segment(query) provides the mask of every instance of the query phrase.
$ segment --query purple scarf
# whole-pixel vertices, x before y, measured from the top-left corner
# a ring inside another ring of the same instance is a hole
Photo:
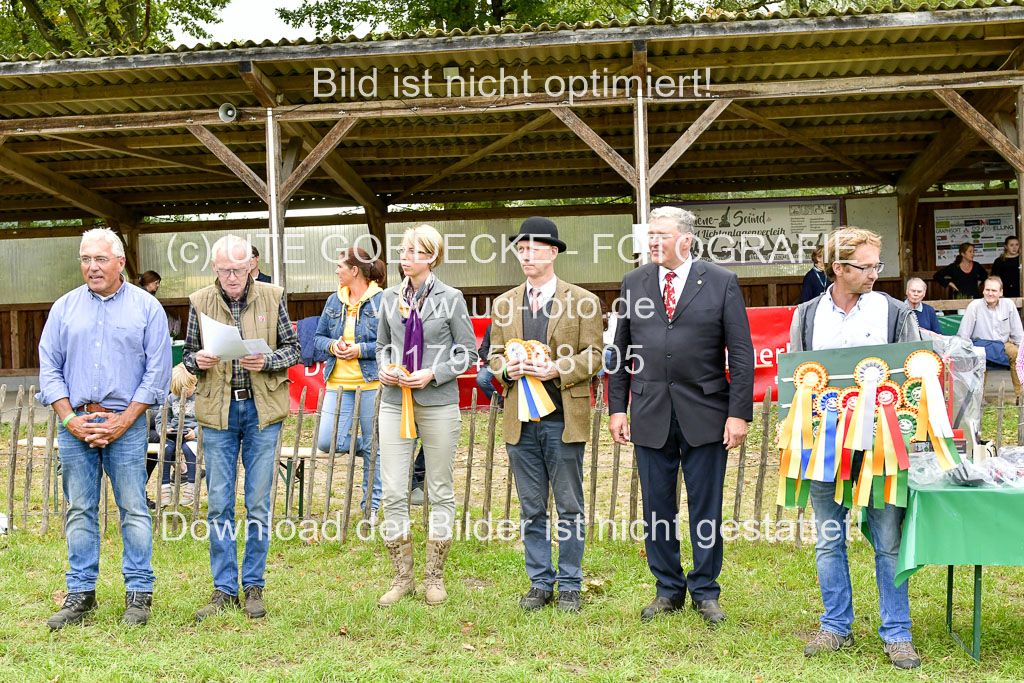
[[[435,281],[432,272],[418,290],[414,291],[411,281],[406,277],[401,288],[401,304],[400,309],[405,327],[403,354],[403,366],[410,372],[415,372],[421,369],[423,360],[424,348],[424,341],[423,326],[420,314],[420,309],[424,301],[430,293]]]

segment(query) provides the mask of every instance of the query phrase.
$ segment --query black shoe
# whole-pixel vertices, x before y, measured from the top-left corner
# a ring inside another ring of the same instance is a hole
[[[581,595],[580,591],[574,590],[568,591],[559,591],[558,596],[557,607],[560,611],[567,612],[580,612],[582,608]]]
[[[207,605],[206,605],[195,613],[195,620],[199,622],[230,607],[238,608],[240,604],[238,597],[219,590],[214,590]]]
[[[266,616],[266,612],[263,597],[263,588],[259,586],[250,586],[243,589],[244,597],[244,606],[243,610],[250,619],[258,619]]]
[[[683,609],[685,602],[685,596],[681,599],[677,600],[661,596],[656,596],[649,605],[642,610],[640,616],[642,621],[648,621],[660,614],[673,612]]]
[[[88,613],[96,609],[97,605],[94,591],[70,593],[66,596],[62,608],[47,620],[47,625],[52,630],[57,630],[69,625],[80,623]]]
[[[521,608],[527,611],[532,611],[540,609],[551,602],[553,598],[553,593],[552,591],[531,587],[527,594],[520,600],[519,604]]]
[[[706,621],[712,625],[718,625],[722,623],[726,620],[726,616],[719,604],[717,599],[709,599],[705,600],[692,600],[693,607],[701,616]]]
[[[130,625],[145,625],[148,621],[152,603],[152,592],[126,592],[126,609],[122,619],[126,623]]]

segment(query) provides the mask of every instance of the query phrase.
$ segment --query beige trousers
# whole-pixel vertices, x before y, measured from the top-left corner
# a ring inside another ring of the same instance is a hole
[[[454,473],[454,458],[461,430],[461,413],[457,404],[437,406],[424,406],[414,404],[414,416],[417,433],[423,445],[426,471],[426,490],[430,506],[429,538],[446,539],[452,536],[455,514]],[[382,497],[381,509],[385,519],[381,528],[385,539],[390,540],[406,535],[410,531],[409,503],[410,469],[414,456],[415,439],[402,438],[400,434],[401,405],[381,402],[379,420]]]

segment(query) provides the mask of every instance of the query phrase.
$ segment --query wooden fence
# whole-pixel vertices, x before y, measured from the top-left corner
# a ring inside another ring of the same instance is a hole
[[[355,453],[360,420],[354,415],[349,452],[336,453],[338,421],[333,424],[330,451],[318,452],[316,440],[322,420],[323,391],[314,414],[304,413],[302,399],[298,414],[286,421],[275,448],[275,475],[272,491],[272,525],[285,519],[300,525],[307,520],[322,524],[338,518],[342,543],[348,541],[353,523],[369,518],[369,508],[360,512],[356,506],[365,466],[376,471],[377,421],[375,417],[369,465]],[[5,443],[0,446],[0,461],[7,465],[0,481],[6,481],[6,496],[0,508],[6,515],[9,533],[36,532],[45,536],[54,526],[63,533],[67,502],[62,494],[56,414],[50,409],[34,407],[30,398],[35,389],[19,387],[14,409],[4,425]],[[455,463],[457,532],[485,539],[497,538],[497,524],[518,516],[518,505],[507,455],[500,435],[501,411],[496,398],[478,409],[475,389],[472,408],[463,414],[463,428]],[[741,523],[742,529],[791,528],[786,540],[802,544],[805,524],[803,510],[786,510],[774,504],[778,475],[778,455],[774,445],[775,413],[770,392],[758,407],[748,440],[729,454],[722,517]],[[632,447],[612,443],[607,432],[602,382],[592,384],[596,401],[591,417],[591,436],[585,456],[584,475],[588,537],[619,529],[632,529],[640,517],[641,495]],[[194,522],[204,518],[204,487],[198,474],[194,505],[181,506],[181,434],[185,431],[179,426],[172,500],[166,511],[177,514],[155,516],[155,524]],[[986,414],[995,416],[995,434],[988,435],[999,449],[1004,425],[1017,418],[1017,443],[1024,446],[1024,407],[1005,403],[1005,382],[996,404],[985,407]],[[120,525],[109,482],[103,476],[100,505],[101,534]],[[149,488],[158,503],[165,443],[151,444],[161,459]],[[198,429],[197,472],[202,472],[204,460],[202,428]],[[421,513],[411,514],[415,524],[427,524],[429,501],[425,501]],[[677,485],[681,512],[685,518],[685,494],[680,477]],[[0,384],[0,406],[8,388]]]

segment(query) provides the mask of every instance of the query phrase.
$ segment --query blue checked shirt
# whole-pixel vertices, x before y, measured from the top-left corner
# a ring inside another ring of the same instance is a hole
[[[171,346],[166,315],[155,296],[127,282],[122,279],[121,287],[109,297],[101,297],[84,284],[59,298],[50,309],[39,344],[40,389],[35,399],[45,406],[67,397],[74,409],[88,403],[97,403],[110,410],[123,411],[133,402],[149,405],[162,404],[169,390],[171,371]]]
[[[265,356],[264,371],[282,370],[301,363],[301,354],[297,335],[288,315],[285,298],[282,296],[278,311],[277,334],[277,348],[273,353]],[[192,374],[199,376],[204,373],[195,363],[195,353],[202,349],[201,332],[199,316],[191,304],[183,353],[183,364]],[[231,360],[232,368],[231,389],[251,389],[250,373],[242,367],[241,359]],[[241,313],[245,309],[249,287],[248,283],[239,300],[233,300],[221,291],[222,296],[232,314],[236,326],[243,335],[240,319]]]

